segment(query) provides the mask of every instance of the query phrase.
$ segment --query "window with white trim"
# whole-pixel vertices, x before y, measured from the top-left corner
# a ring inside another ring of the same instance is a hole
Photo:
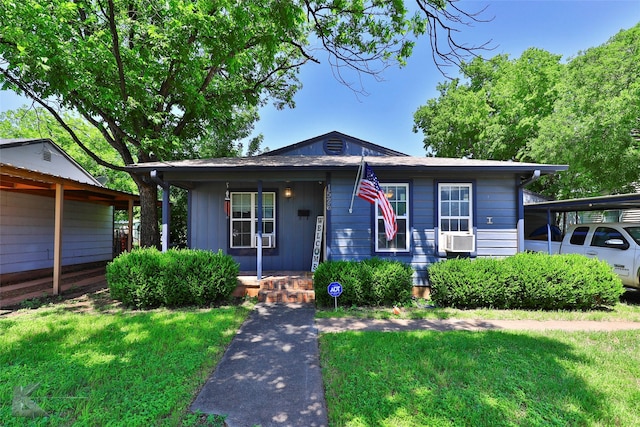
[[[439,199],[438,213],[440,232],[470,232],[473,226],[472,209],[472,183],[438,183]]]
[[[258,220],[258,192],[232,192],[230,196],[231,199],[230,204],[230,248],[257,248]],[[276,215],[275,192],[262,192],[262,226],[263,248],[270,248],[275,247],[276,237],[276,225],[275,221]]]
[[[375,252],[395,252],[410,251],[409,210],[409,184],[405,183],[391,183],[387,184],[379,183],[396,215],[396,219],[398,231],[394,239],[389,241],[386,239],[384,221],[381,209],[380,209],[376,201],[375,230],[376,241]]]

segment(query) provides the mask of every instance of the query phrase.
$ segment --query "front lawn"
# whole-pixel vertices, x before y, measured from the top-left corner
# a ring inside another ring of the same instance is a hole
[[[640,322],[640,291],[629,291],[623,297],[619,303],[611,307],[603,307],[597,310],[553,310],[549,311],[541,310],[534,311],[530,310],[522,310],[476,309],[463,309],[432,307],[429,301],[415,300],[403,307],[399,307],[400,312],[397,316],[392,308],[376,307],[341,307],[339,299],[337,311],[333,306],[319,308],[316,312],[316,318],[350,317],[384,319],[398,318],[413,319],[480,319],[503,320],[578,320],[601,321],[625,321]]]
[[[187,413],[188,406],[215,366],[249,312],[251,307],[233,306],[201,310],[157,310],[142,312],[119,309],[99,311],[66,303],[55,305],[0,319],[0,426],[24,426],[27,419],[12,415],[12,401],[15,387],[38,383],[39,387],[32,394],[33,399],[48,415],[30,420],[31,425],[60,426],[64,425],[93,426],[119,425],[136,426],[165,425],[184,425],[198,422],[198,417]]]
[[[466,331],[448,332],[419,331],[402,333],[382,332],[350,332],[320,335],[321,358],[330,425],[334,427],[394,426],[640,426],[640,351],[640,330],[614,332],[508,332],[500,331],[470,332]]]

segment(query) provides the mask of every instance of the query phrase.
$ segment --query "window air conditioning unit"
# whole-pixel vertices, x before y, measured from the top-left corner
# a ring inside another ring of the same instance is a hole
[[[464,234],[444,233],[444,250],[447,252],[475,252],[475,236],[472,234]]]
[[[262,247],[265,248],[273,248],[275,244],[273,237],[275,237],[271,234],[263,234],[262,237]],[[259,236],[255,235],[255,246],[257,249],[258,245],[258,237]]]

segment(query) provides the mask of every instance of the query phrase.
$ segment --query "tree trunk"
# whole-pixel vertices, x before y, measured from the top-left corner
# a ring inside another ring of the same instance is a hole
[[[158,208],[157,204],[158,198],[158,191],[157,184],[147,180],[149,178],[131,174],[138,188],[140,199],[141,208],[140,221],[140,247],[160,247],[159,225]]]

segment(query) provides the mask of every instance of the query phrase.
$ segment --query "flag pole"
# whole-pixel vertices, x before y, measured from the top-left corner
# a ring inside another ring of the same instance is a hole
[[[361,156],[361,160],[356,178],[356,180],[354,184],[351,201],[349,209],[349,212],[351,215],[352,211],[353,203],[356,191],[360,181],[364,162],[364,152],[362,152]]]

